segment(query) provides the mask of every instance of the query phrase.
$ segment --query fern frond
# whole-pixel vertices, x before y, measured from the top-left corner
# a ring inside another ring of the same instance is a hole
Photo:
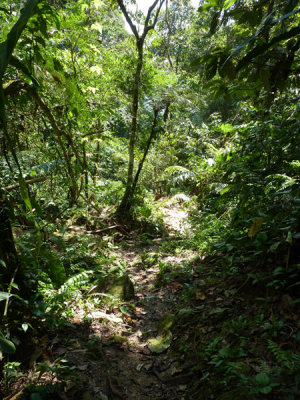
[[[293,368],[292,367],[292,355],[287,351],[282,350],[279,345],[271,340],[268,340],[268,347],[272,353],[277,363],[289,369]]]
[[[268,188],[277,188],[277,190],[284,190],[290,186],[295,185],[293,184],[297,183],[297,179],[290,177],[285,174],[272,174],[268,176],[267,175],[266,180],[270,182],[267,185]]]
[[[69,278],[57,291],[52,297],[50,301],[52,304],[56,304],[60,302],[64,301],[70,298],[78,289],[89,281],[89,276],[94,272],[92,271],[84,271]]]
[[[292,354],[293,367],[295,371],[300,372],[300,354]]]
[[[179,166],[175,165],[176,166],[171,166],[167,168],[164,170],[162,178],[164,179],[173,178],[173,180],[180,181],[192,180],[195,178],[195,174],[191,171],[183,166]]]

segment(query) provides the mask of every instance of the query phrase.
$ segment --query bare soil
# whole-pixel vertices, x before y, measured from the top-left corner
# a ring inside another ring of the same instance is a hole
[[[176,283],[163,286],[157,285],[157,278],[160,271],[159,262],[168,262],[175,266],[184,259],[193,256],[192,253],[173,255],[161,251],[163,239],[158,239],[146,244],[138,244],[134,239],[118,245],[112,249],[114,257],[126,263],[128,272],[135,286],[135,297],[127,304],[128,315],[116,307],[97,308],[93,303],[78,306],[75,313],[70,320],[70,326],[64,328],[53,337],[44,337],[44,346],[39,343],[40,353],[36,358],[40,357],[46,365],[64,365],[61,360],[67,360],[67,364],[72,366],[72,372],[64,381],[64,387],[59,386],[59,379],[48,372],[41,374],[40,383],[44,380],[59,388],[56,393],[42,398],[60,399],[107,400],[121,399],[136,400],[179,400],[184,399],[184,392],[191,379],[191,373],[182,363],[181,359],[170,350],[171,346],[167,345],[165,350],[160,353],[152,352],[149,340],[155,338],[160,334],[159,322],[169,315],[173,315],[178,296]],[[178,203],[164,205],[163,213],[165,225],[171,237],[187,234],[190,227],[187,222],[187,214]],[[22,386],[14,389],[14,395],[6,396],[4,400],[25,399]],[[153,253],[155,262],[148,264],[142,261]],[[23,383],[21,378],[19,384]]]

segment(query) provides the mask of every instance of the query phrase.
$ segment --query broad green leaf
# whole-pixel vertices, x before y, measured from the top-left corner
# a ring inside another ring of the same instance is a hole
[[[230,124],[226,123],[224,123],[218,126],[218,130],[219,130],[224,133],[228,133],[232,132],[236,130],[236,128]]]
[[[21,195],[26,206],[29,211],[30,211],[32,215],[33,213],[31,202],[29,196],[28,190],[26,185],[25,180],[20,174],[19,177],[18,181],[19,181]]]
[[[237,71],[238,71],[248,64],[252,59],[265,52],[266,51],[275,44],[293,37],[296,37],[300,32],[300,27],[294,27],[294,28],[275,37],[268,43],[266,43],[256,46],[254,49],[247,53],[247,55],[240,60],[237,66]]]
[[[235,0],[225,0],[224,4],[223,5],[223,9],[227,10],[232,5],[237,1]]]
[[[18,20],[12,28],[7,37],[6,41],[0,44],[0,79],[3,75],[9,62],[9,60],[18,41],[20,36],[26,25],[28,21],[35,12],[36,11],[36,7],[40,0],[28,0],[23,9],[21,15]]]
[[[168,349],[170,347],[172,340],[172,333],[173,332],[169,331],[164,335],[158,336],[159,337],[153,339],[149,339],[149,343],[150,343],[148,346],[151,352],[156,353],[161,353]]]
[[[10,354],[14,354],[16,350],[14,343],[7,339],[2,336],[0,336],[0,349],[3,353]]]
[[[210,2],[203,5],[198,9],[201,11],[205,11],[210,8],[215,7],[218,5],[218,0],[211,0]]]
[[[290,244],[291,245],[292,245],[293,239],[292,240],[292,235],[291,231],[289,231],[286,239],[286,242]]]
[[[227,186],[221,190],[220,194],[221,196],[228,192],[230,190],[230,186]]]
[[[0,294],[0,301],[6,300],[10,297],[12,296],[8,293],[4,292],[1,291]]]
[[[278,248],[280,244],[279,240],[278,242],[276,242],[270,246],[269,251],[271,252],[275,252]]]
[[[210,28],[210,35],[213,35],[217,30],[220,14],[220,11],[216,11],[218,12],[215,12],[212,18]]]
[[[148,206],[143,206],[145,207],[142,207],[140,211],[142,216],[146,218],[149,218],[150,217],[152,213],[151,208],[147,207]]]
[[[264,386],[268,386],[270,382],[270,378],[267,374],[263,373],[259,373],[261,374],[257,374],[254,379],[255,379],[255,381],[258,385],[263,387]]]
[[[225,63],[230,59],[239,53],[246,45],[255,40],[264,32],[266,28],[274,26],[275,24],[284,20],[290,17],[291,16],[296,14],[300,12],[300,9],[297,9],[275,20],[273,20],[274,13],[269,14],[263,21],[260,26],[255,33],[248,38],[235,49],[225,62]]]
[[[127,307],[121,306],[119,308],[122,314],[130,316],[130,314],[126,308]]]
[[[83,3],[82,5],[81,3],[81,8],[82,12],[83,12],[89,8],[89,5],[85,3]]]
[[[225,307],[227,308],[216,307],[218,308],[216,308],[209,313],[209,314],[213,315],[215,314],[222,313],[228,310],[230,308]]]
[[[227,77],[231,80],[233,80],[236,76],[236,70],[235,66],[231,60],[226,59],[225,61],[222,60],[218,68],[218,71],[221,77]]]

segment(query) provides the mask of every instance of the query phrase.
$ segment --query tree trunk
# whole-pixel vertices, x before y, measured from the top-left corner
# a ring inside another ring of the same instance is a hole
[[[132,189],[133,194],[135,190],[138,182],[139,176],[141,172],[146,158],[150,148],[150,146],[155,137],[156,133],[157,118],[159,110],[155,108],[154,113],[154,119],[152,125],[151,132],[148,139],[145,150],[143,156],[143,157],[139,164],[137,172],[135,176],[135,177],[132,188]]]
[[[145,21],[143,32],[140,36],[128,13],[124,4],[123,0],[117,0],[123,14],[136,38],[136,46],[138,54],[138,60],[135,75],[133,90],[132,113],[131,131],[129,141],[129,157],[128,172],[125,192],[121,202],[116,212],[116,217],[122,220],[130,219],[130,214],[134,192],[136,185],[133,180],[134,164],[134,153],[137,129],[137,121],[139,105],[139,90],[141,75],[143,64],[143,48],[145,39],[149,31],[155,28],[160,10],[165,0],[154,0],[153,4],[149,7]],[[158,3],[159,3],[158,9],[156,11],[153,23],[149,25],[151,15],[153,11]],[[137,180],[141,170],[137,174]],[[141,166],[143,166],[143,162]]]
[[[26,289],[24,284],[24,280],[22,276],[22,272],[20,266],[20,262],[16,250],[13,236],[12,231],[11,223],[9,217],[9,210],[8,206],[6,202],[3,198],[0,198],[0,258],[1,262],[5,264],[0,266],[1,274],[0,274],[2,286],[0,290],[7,291],[9,284],[14,276],[15,276],[14,282],[18,285],[19,289],[19,293],[18,294],[22,297],[26,296]]]
[[[144,40],[142,39],[137,40],[138,57],[138,61],[136,69],[135,76],[133,91],[132,117],[130,138],[129,141],[129,159],[127,179],[126,187],[124,195],[120,204],[117,211],[117,215],[121,217],[129,217],[133,194],[134,190],[133,185],[134,159],[134,152],[136,140],[137,124],[137,120],[139,105],[139,88],[142,69],[143,63],[143,48]]]
[[[72,167],[70,157],[62,138],[64,137],[68,144],[70,146],[76,157],[76,161],[81,165],[82,170],[84,169],[83,162],[80,157],[78,152],[73,142],[71,137],[58,126],[53,115],[52,114],[50,109],[34,89],[30,88],[27,84],[26,89],[33,98],[36,103],[46,115],[54,132],[56,133],[57,141],[61,149],[68,173],[71,181],[70,194],[70,205],[73,205],[76,201],[80,193],[77,183],[76,176]]]

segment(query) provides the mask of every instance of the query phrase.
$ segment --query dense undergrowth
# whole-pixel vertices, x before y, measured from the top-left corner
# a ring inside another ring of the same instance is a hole
[[[153,239],[165,235],[158,252],[142,255],[141,263],[146,271],[151,265],[158,265],[160,272],[157,278],[157,286],[169,286],[176,289],[177,302],[174,306],[175,321],[171,328],[174,335],[172,350],[182,354],[193,377],[186,390],[186,398],[201,399],[210,396],[217,399],[242,398],[296,399],[299,392],[299,304],[298,289],[299,275],[297,237],[295,233],[289,238],[292,227],[277,230],[263,240],[256,236],[260,233],[267,236],[269,228],[264,219],[258,227],[249,217],[247,229],[239,228],[242,224],[231,219],[229,213],[215,214],[214,204],[211,200],[204,212],[200,212],[193,201],[182,204],[183,209],[191,211],[190,219],[193,232],[183,237],[169,236],[161,224],[162,216],[159,208],[164,202],[147,204],[153,216],[135,223],[136,243],[142,247],[151,245]],[[24,273],[32,294],[28,301],[17,296],[11,298],[4,330],[6,341],[2,388],[7,394],[30,365],[30,357],[27,352],[18,353],[21,343],[29,342],[28,349],[34,348],[34,340],[45,332],[54,332],[70,325],[75,311],[79,307],[86,309],[87,322],[92,309],[119,307],[123,316],[130,315],[132,306],[108,293],[111,282],[127,274],[126,262],[115,260],[112,253],[115,246],[126,246],[126,231],[105,231],[108,220],[99,221],[92,211],[88,217],[78,209],[69,210],[69,220],[60,220],[60,229],[53,229],[48,225],[43,242],[39,241],[36,230],[23,231],[20,227],[15,229],[17,247],[25,266]],[[62,382],[73,375],[72,366],[60,361],[52,366],[45,366],[41,360],[35,364],[36,375],[28,385],[28,393],[37,393],[45,384],[38,380],[46,372]],[[183,254],[192,250],[195,255],[177,264],[159,261],[163,255]],[[88,229],[105,229],[99,236],[88,233]],[[13,345],[18,349],[14,356]],[[291,196],[289,191],[281,196]],[[209,213],[209,206],[214,210]]]
[[[89,327],[91,309],[117,310],[125,321],[135,312],[128,299],[133,289],[126,262],[113,254],[116,247],[126,250],[129,240],[143,250],[139,265],[146,271],[155,265],[159,270],[155,288],[166,287],[175,292],[174,313],[170,327],[173,339],[171,349],[181,357],[191,377],[191,383],[184,388],[185,399],[244,399],[297,400],[300,395],[300,327],[299,323],[300,243],[299,34],[297,1],[212,1],[194,9],[189,1],[172,0],[155,17],[156,29],[148,29],[141,62],[140,38],[126,31],[119,7],[123,1],[40,1],[14,2],[3,0],[0,9],[2,29],[0,36],[0,127],[1,131],[0,174],[0,373],[2,391],[6,397],[20,385],[27,388],[25,397],[34,400],[52,398],[72,381],[80,380],[71,364],[61,358],[50,364],[44,363],[40,343],[45,334],[53,335],[72,327],[78,308],[82,310],[81,323]],[[175,232],[164,225],[164,206],[181,208],[187,214],[186,228]],[[121,298],[112,293],[112,284],[121,281],[129,285]],[[141,12],[129,13],[137,25],[148,22]],[[127,192],[129,196],[122,217],[116,212]],[[194,253],[177,263],[162,258]],[[89,352],[101,345],[92,339]],[[155,242],[155,251],[148,251]]]

